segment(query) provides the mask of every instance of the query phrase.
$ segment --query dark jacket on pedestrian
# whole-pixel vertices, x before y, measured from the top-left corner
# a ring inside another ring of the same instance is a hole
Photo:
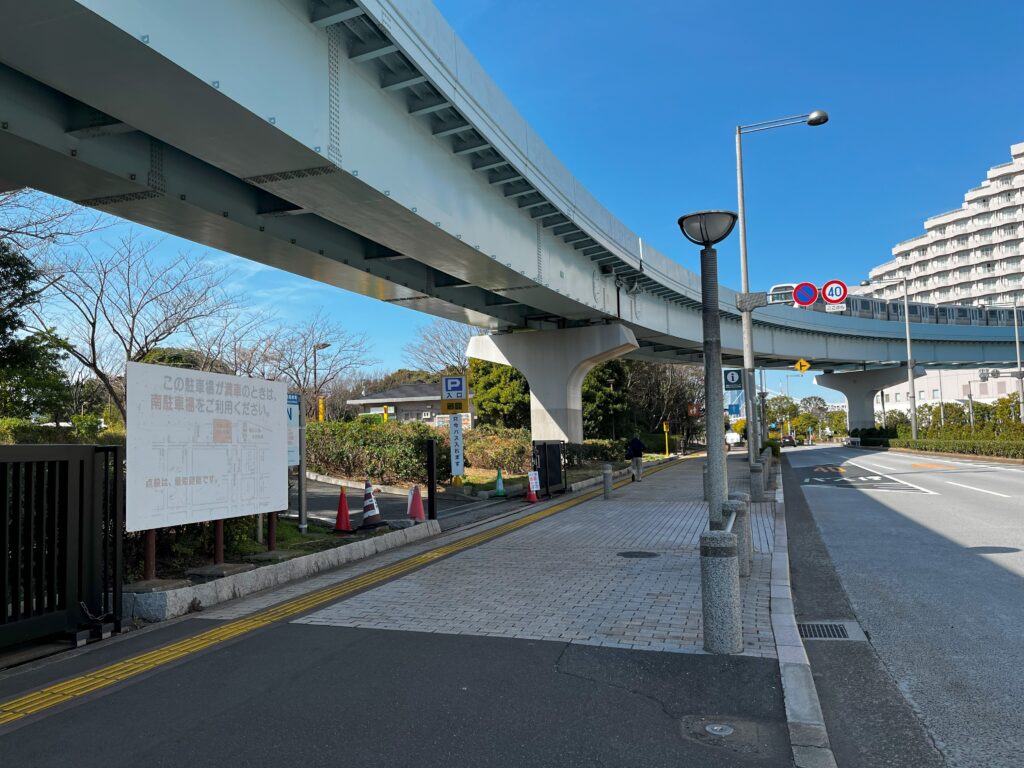
[[[638,458],[642,458],[645,451],[645,447],[641,440],[637,437],[633,437],[629,443],[627,448],[626,457],[627,459]]]

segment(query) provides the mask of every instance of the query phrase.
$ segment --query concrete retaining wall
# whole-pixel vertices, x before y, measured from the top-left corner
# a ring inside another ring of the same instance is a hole
[[[207,607],[322,572],[410,543],[441,534],[440,524],[435,520],[328,550],[304,556],[201,584],[161,592],[143,593],[124,593],[123,598],[123,618],[154,622],[165,620],[186,614],[197,607]]]

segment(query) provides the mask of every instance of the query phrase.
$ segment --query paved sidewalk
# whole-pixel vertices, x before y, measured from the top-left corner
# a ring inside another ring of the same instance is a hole
[[[367,592],[296,620],[302,624],[564,641],[580,644],[689,653],[703,653],[700,592],[699,535],[706,527],[707,505],[698,499],[701,492],[700,460],[689,460],[616,491],[612,501],[594,500]],[[751,578],[742,580],[745,656],[776,657],[769,613],[771,556],[774,526],[774,503],[754,504],[755,558]],[[730,486],[740,488],[747,482],[743,454],[730,457]]]
[[[691,497],[700,486],[700,460],[688,460],[617,491],[613,502],[558,500],[546,518],[543,503],[495,520],[458,530],[302,582],[112,640],[0,677],[0,701],[43,701],[43,708],[0,729],[6,763],[58,768],[74,753],[84,768],[101,768],[109,754],[79,749],[82,743],[115,742],[134,762],[167,766],[237,764],[267,768],[287,762],[325,768],[344,761],[372,768],[532,767],[583,765],[601,768],[628,766],[715,768],[792,765],[792,755],[778,662],[773,658],[767,612],[767,538],[762,537],[755,578],[745,580],[749,652],[733,657],[701,652],[697,535],[704,525],[705,506]],[[334,604],[316,601],[315,586],[344,587],[396,568],[402,556],[427,558],[420,570]],[[145,673],[106,686],[135,664],[155,665]],[[705,730],[713,722],[735,729],[725,738]],[[394,625],[384,629],[356,620],[353,606],[370,620]],[[772,530],[766,507],[758,511],[760,531]],[[488,541],[486,534],[507,524],[519,528]],[[263,609],[272,604],[285,614],[273,621]],[[627,551],[644,551],[656,557],[622,558]],[[153,702],[160,702],[161,719],[153,721]]]

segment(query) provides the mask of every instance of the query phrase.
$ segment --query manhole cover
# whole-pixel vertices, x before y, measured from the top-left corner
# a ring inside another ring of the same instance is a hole
[[[705,726],[705,730],[710,734],[723,737],[731,735],[734,731],[732,727],[726,724],[717,723],[713,724],[709,724]]]
[[[626,551],[617,553],[618,557],[629,558],[650,558],[659,557],[658,553],[646,551]]]

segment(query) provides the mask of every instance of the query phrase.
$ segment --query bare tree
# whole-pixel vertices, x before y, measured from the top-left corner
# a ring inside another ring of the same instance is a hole
[[[224,270],[185,252],[166,260],[152,258],[158,242],[142,240],[131,232],[114,245],[74,250],[58,248],[44,268],[50,279],[33,313],[40,329],[54,326],[65,339],[68,353],[98,378],[123,416],[127,416],[123,378],[127,361],[140,361],[161,344],[201,322],[233,313],[237,303],[220,288],[226,276]]]
[[[647,421],[643,425],[647,431],[657,431],[662,421],[668,420],[674,425],[678,425],[688,432],[697,430],[701,421],[700,417],[690,416],[689,405],[696,405],[698,412],[702,413],[704,400],[703,383],[703,371],[700,366],[668,363],[637,362],[629,367],[627,384],[634,411],[645,415]]]
[[[37,247],[74,241],[83,235],[104,227],[104,220],[101,214],[85,209],[63,200],[31,189],[0,191],[0,241],[9,241],[22,250],[33,250]]]
[[[436,319],[430,324],[418,326],[416,330],[418,339],[405,345],[403,351],[405,359],[410,366],[433,373],[446,373],[456,375],[465,375],[468,369],[468,361],[466,351],[470,338],[480,332],[476,329],[458,322],[442,319]]]
[[[276,364],[281,376],[303,395],[307,414],[310,418],[315,414],[317,399],[333,389],[335,384],[353,375],[359,370],[375,363],[369,356],[369,347],[365,336],[348,332],[339,324],[331,321],[318,312],[304,324],[284,333],[277,338],[271,354],[276,356]]]
[[[272,323],[273,317],[257,313],[245,319],[237,313],[224,313],[205,322],[191,324],[189,330],[195,350],[201,357],[200,369],[227,372],[242,376],[266,379],[276,379],[280,374],[280,340],[284,333],[282,327]]]

